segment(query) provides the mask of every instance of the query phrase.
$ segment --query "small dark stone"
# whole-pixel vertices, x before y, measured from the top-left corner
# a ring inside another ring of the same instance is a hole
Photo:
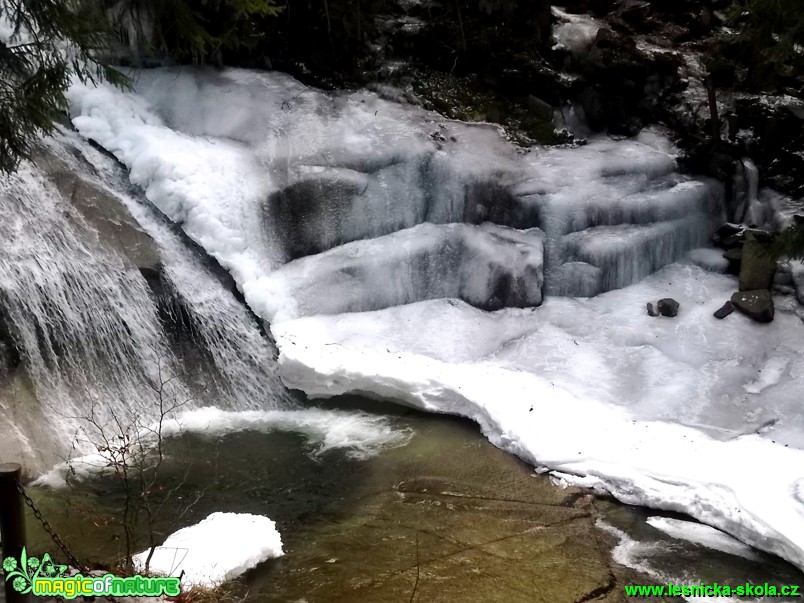
[[[655,317],[659,316],[659,314],[655,309],[653,304],[649,302],[648,304],[647,302],[647,311],[650,317]]]
[[[726,301],[724,305],[714,313],[714,317],[718,319],[722,319],[724,318],[733,312],[735,308],[731,301]]]
[[[737,309],[757,322],[766,323],[771,322],[774,317],[774,304],[770,292],[764,288],[763,290],[743,291],[737,292],[732,295],[731,301]]]
[[[677,316],[679,308],[679,303],[675,300],[671,298],[665,298],[658,301],[658,311],[662,316],[669,317],[673,317]]]

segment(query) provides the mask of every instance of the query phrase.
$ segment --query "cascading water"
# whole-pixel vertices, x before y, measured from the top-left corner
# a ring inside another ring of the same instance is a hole
[[[170,322],[179,323],[179,327],[198,349],[212,370],[214,391],[204,397],[208,403],[231,410],[288,408],[293,405],[291,396],[279,379],[275,365],[276,350],[261,330],[256,319],[232,293],[233,284],[211,265],[206,257],[190,248],[187,241],[141,198],[128,182],[122,169],[112,158],[99,152],[76,135],[67,133],[62,140],[80,151],[82,157],[94,167],[98,175],[97,184],[113,193],[137,221],[139,225],[158,246],[160,254],[161,310],[170,314]],[[73,162],[76,170],[80,169],[81,162]]]
[[[42,469],[75,446],[82,452],[87,444],[75,435],[90,419],[104,425],[114,416],[126,424],[135,420],[142,425],[156,416],[155,389],[169,379],[170,397],[191,401],[186,407],[209,404],[232,410],[287,407],[291,397],[275,375],[274,350],[254,319],[215,273],[174,233],[135,198],[130,186],[120,181],[113,160],[92,149],[75,135],[65,133],[47,141],[36,165],[66,165],[74,178],[108,195],[104,201],[125,204],[158,246],[164,293],[158,300],[143,277],[114,241],[105,238],[60,190],[59,176],[24,162],[16,175],[0,180],[0,237],[0,322],[7,365],[14,355],[26,377],[5,375],[0,420],[4,432],[10,434],[1,447],[5,459],[23,456],[30,469]],[[176,353],[163,318],[178,307],[185,323],[179,326],[212,370],[195,370]],[[33,395],[21,400],[21,381],[29,381]],[[78,154],[93,160],[94,170]]]
[[[77,210],[63,200],[53,184],[29,164],[23,164],[18,173],[0,182],[0,201],[3,217],[0,226],[3,242],[0,258],[0,303],[4,327],[42,404],[40,429],[49,431],[55,440],[62,440],[61,452],[69,448],[75,428],[73,417],[89,415],[93,408],[106,415],[113,412],[126,416],[144,411],[143,391],[147,391],[157,378],[158,365],[163,362],[172,371],[172,359],[146,284],[137,271],[126,265],[121,257],[98,244],[98,238]]]

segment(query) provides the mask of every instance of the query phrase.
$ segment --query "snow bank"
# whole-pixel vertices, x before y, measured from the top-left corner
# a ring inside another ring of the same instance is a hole
[[[454,301],[425,302],[371,313],[305,318],[274,325],[284,382],[315,397],[357,392],[397,400],[421,409],[455,414],[476,420],[492,442],[570,483],[607,490],[623,502],[683,512],[804,568],[804,508],[799,493],[804,481],[803,421],[800,409],[801,379],[804,374],[804,326],[794,313],[782,310],[768,329],[738,314],[723,322],[710,317],[734,286],[732,279],[688,265],[673,265],[634,286],[585,301],[549,298],[541,308],[484,313]],[[672,294],[682,303],[677,319],[651,318],[644,311],[644,302]],[[766,370],[774,374],[762,387],[751,386]]]
[[[266,517],[246,514],[215,512],[199,523],[182,529],[169,536],[162,545],[155,549],[149,563],[149,571],[156,575],[178,576],[183,572],[182,585],[214,587],[233,579],[266,560],[283,556],[282,541],[273,521]],[[132,557],[137,571],[143,571],[150,551],[146,550]]]

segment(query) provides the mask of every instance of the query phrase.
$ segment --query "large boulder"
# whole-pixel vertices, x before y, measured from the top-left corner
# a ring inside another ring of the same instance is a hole
[[[770,293],[766,288],[761,290],[745,291],[736,292],[732,295],[731,300],[732,304],[740,311],[757,322],[766,323],[771,322],[774,317],[774,307],[773,300]]]
[[[142,229],[120,200],[107,190],[78,173],[64,161],[53,153],[42,151],[36,155],[36,164],[43,171],[65,199],[75,207],[95,230],[97,234],[97,245],[112,249],[126,258],[135,266],[141,269],[158,269],[160,262],[160,253],[157,245]]]
[[[776,259],[770,251],[768,242],[763,240],[761,236],[748,233],[742,251],[742,258],[739,275],[739,291],[747,291],[771,288],[776,270]]]

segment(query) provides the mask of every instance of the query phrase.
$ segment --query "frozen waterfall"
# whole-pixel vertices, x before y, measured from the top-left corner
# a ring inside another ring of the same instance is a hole
[[[281,375],[286,384],[316,397],[356,392],[474,419],[493,443],[551,472],[557,480],[604,489],[625,502],[684,512],[804,568],[804,426],[799,409],[804,360],[804,328],[789,300],[779,303],[773,325],[758,325],[737,314],[720,323],[711,316],[737,286],[733,278],[703,270],[687,260],[688,252],[707,245],[710,235],[727,217],[721,185],[677,173],[674,147],[656,130],[628,140],[596,138],[583,147],[517,150],[490,124],[463,124],[364,92],[324,94],[277,73],[176,69],[137,72],[135,93],[76,86],[70,92],[73,122],[82,135],[112,152],[128,169],[131,183],[232,274],[252,311],[270,323],[280,351]],[[644,303],[668,296],[679,299],[682,310],[675,320],[647,317]],[[749,197],[756,181],[748,168]]]

